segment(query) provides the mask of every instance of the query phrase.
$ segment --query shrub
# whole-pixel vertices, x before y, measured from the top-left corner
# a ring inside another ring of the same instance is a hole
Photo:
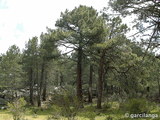
[[[81,106],[81,105],[78,100],[76,96],[68,91],[67,92],[65,91],[62,92],[54,95],[54,96],[52,100],[52,104],[55,104],[53,105],[54,113],[53,112],[54,116],[56,115],[61,116],[59,115],[66,117],[67,117],[68,120],[74,120]]]
[[[20,98],[11,103],[8,103],[8,109],[11,113],[13,117],[13,120],[20,120],[24,119],[25,107],[24,107],[26,104],[26,100],[25,102],[24,98]]]
[[[149,104],[147,100],[145,99],[140,98],[142,99],[138,98],[140,99],[136,98],[133,98],[135,99],[129,99],[124,105],[124,109],[128,112],[132,114],[144,113],[148,113],[150,110]]]
[[[95,120],[95,118],[97,115],[97,113],[96,112],[84,111],[81,116],[82,116],[89,119],[90,120]]]
[[[53,111],[52,115],[48,117],[48,119],[46,120],[53,120],[58,119],[56,120],[61,119],[62,110],[61,107],[57,106],[58,105],[53,105],[52,107]]]

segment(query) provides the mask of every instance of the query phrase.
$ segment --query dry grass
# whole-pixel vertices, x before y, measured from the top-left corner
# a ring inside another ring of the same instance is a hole
[[[36,116],[33,116],[29,115],[25,117],[26,119],[27,120],[47,120],[48,116],[46,115],[39,115],[35,117]],[[6,113],[0,113],[0,120],[13,120],[11,114],[6,114],[8,113],[4,114]],[[90,120],[88,118],[78,117],[78,120]],[[105,117],[97,117],[96,120],[105,120]],[[63,118],[62,118],[61,120],[67,120]]]
[[[49,116],[45,115],[40,115],[36,116],[26,116],[25,118],[28,120],[47,120],[47,117]],[[0,113],[0,120],[13,120],[12,117],[12,115],[11,114],[7,114],[6,112],[6,114],[2,113]]]

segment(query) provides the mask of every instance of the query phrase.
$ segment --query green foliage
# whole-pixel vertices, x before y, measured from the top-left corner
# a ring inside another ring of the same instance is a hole
[[[8,103],[7,102],[5,99],[1,98],[0,99],[0,107],[3,106],[4,106]]]
[[[62,111],[61,107],[60,107],[56,105],[52,105],[52,109],[53,111],[51,116],[49,116],[47,120],[49,120],[60,119],[62,116]]]
[[[66,10],[64,13],[61,13],[61,17],[58,21],[57,19],[56,26],[58,27],[57,34],[57,39],[60,40],[59,44],[69,48],[74,49],[80,47],[86,48],[89,45],[91,45],[95,43],[95,42],[97,43],[102,40],[102,36],[104,39],[105,33],[105,23],[102,17],[98,15],[98,12],[94,9],[92,7],[82,6],[82,5],[77,8],[75,8],[71,11]],[[73,47],[71,47],[67,44],[72,44]]]
[[[57,48],[56,42],[57,42],[55,38],[55,36],[56,36],[54,31],[48,30],[48,33],[42,33],[40,37],[40,41],[41,40],[39,52],[40,52],[40,56],[45,63],[51,60],[56,58],[56,60],[59,56],[59,52]]]
[[[84,105],[84,108],[81,108],[76,117],[76,119],[81,120],[105,120],[109,119],[116,120],[131,120],[134,118],[128,118],[124,116],[126,112],[128,113],[130,112],[125,111],[122,109],[118,109],[118,106],[119,102],[110,102],[108,103],[112,105],[112,108],[104,111],[105,108],[102,108],[102,110],[97,110],[95,106],[96,106],[96,104],[88,105]],[[47,115],[48,117],[49,115],[48,120],[53,120],[57,119],[62,120],[67,120],[67,118],[66,117],[61,115],[59,111],[61,111],[61,107],[55,106],[54,108],[53,105],[51,110],[51,108],[43,110],[43,111],[39,109],[39,112],[38,110],[36,118],[33,117],[33,113],[30,111],[34,108],[27,107],[26,109],[26,113],[25,118],[26,118],[29,120],[47,120]],[[11,116],[10,112],[4,110],[0,110],[0,120],[12,120],[10,116]],[[156,103],[155,105],[149,114],[160,114],[160,108]],[[147,118],[137,118],[137,120],[144,120]],[[149,103],[150,106],[152,106],[152,103]],[[150,118],[149,118],[147,119],[152,119]],[[158,120],[158,119],[159,118],[155,119]],[[116,109],[113,108],[115,107]]]
[[[89,118],[89,120],[95,120],[95,119],[97,115],[97,113],[95,112],[89,111],[85,111],[80,115],[86,118]]]
[[[119,12],[123,15],[129,14],[129,15],[133,13],[138,15],[139,19],[142,20],[146,21],[147,23],[146,19],[150,17],[154,17],[156,18],[159,12],[158,6],[159,2],[158,0],[132,0],[133,1],[127,0],[110,0],[109,5],[110,3],[110,5],[114,10]],[[143,7],[144,6],[146,7]]]
[[[124,107],[125,111],[129,112],[131,114],[146,113],[150,112],[150,104],[146,99],[140,98],[132,98],[134,99],[130,99],[124,104],[121,105]]]
[[[134,23],[136,23],[137,24],[133,26],[135,27],[139,30],[139,34],[136,33],[134,36],[135,37],[140,35],[142,36],[141,40],[142,40],[141,44],[142,44],[146,47],[148,45],[147,51],[149,50],[148,48],[152,48],[150,50],[151,50],[157,47],[159,43],[159,31],[160,33],[159,26],[159,15],[160,11],[159,6],[159,0],[110,0],[109,4],[115,11],[121,13],[121,15],[125,16],[127,15],[131,16],[130,15],[134,14],[134,19],[135,17]],[[146,35],[147,34],[148,30],[150,33],[152,30],[152,35]],[[146,39],[146,36],[149,38],[150,39]],[[149,45],[145,44],[148,43],[149,43]],[[146,23],[148,24],[145,24]],[[145,35],[145,38],[144,36]]]
[[[80,112],[78,114],[79,117],[87,118],[91,120],[95,120],[96,117],[98,113],[96,107],[95,109],[95,105],[92,106],[88,105],[86,106],[80,110]]]
[[[23,53],[23,65],[24,69],[28,72],[30,68],[36,69],[36,63],[38,59],[39,49],[38,50],[39,47],[38,42],[38,38],[37,37],[33,37],[33,38],[29,40],[27,44],[25,45],[25,49]]]
[[[22,120],[24,117],[25,110],[26,100],[25,102],[24,98],[20,98],[11,103],[8,103],[8,109],[12,115],[14,120]]]
[[[13,90],[15,90],[19,88],[23,85],[22,80],[23,82],[23,76],[24,74],[22,70],[22,66],[21,61],[22,63],[22,57],[20,51],[20,50],[16,45],[12,45],[7,51],[5,55],[4,53],[1,58],[0,65],[0,82],[1,86],[3,86],[7,88],[8,87],[12,89]]]
[[[52,100],[52,104],[54,104],[53,107],[55,113],[54,114],[54,118],[56,114],[56,118],[58,114],[59,117],[60,115],[68,118],[68,120],[74,120],[75,118],[75,117],[79,111],[81,106],[81,105],[76,96],[70,92],[68,90],[67,92],[62,90],[61,93],[56,94],[54,95]]]

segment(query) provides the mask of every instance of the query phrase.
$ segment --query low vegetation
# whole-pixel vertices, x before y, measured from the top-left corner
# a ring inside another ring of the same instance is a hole
[[[13,116],[13,120],[20,120],[24,119],[25,112],[25,108],[26,102],[24,99],[25,98],[19,98],[21,99],[17,99],[13,102],[11,103],[8,103],[8,110],[12,115]]]
[[[135,114],[142,113],[155,114],[160,115],[160,107],[158,107],[158,105],[154,103],[149,103],[149,106],[146,107],[145,104],[146,106],[146,100],[135,99],[131,99],[128,101],[133,101],[129,104],[128,102],[124,103],[121,103],[114,101],[115,102],[103,103],[104,105],[102,109],[96,109],[96,104],[85,105],[84,107],[76,111],[76,115],[70,114],[73,112],[66,113],[61,106],[57,106],[53,105],[48,106],[48,108],[37,108],[26,107],[26,111],[22,119],[22,117],[15,117],[18,119],[13,119],[13,115],[14,117],[16,112],[16,116],[21,116],[21,112],[18,111],[10,112],[10,108],[7,110],[1,110],[0,113],[0,119],[14,120],[56,120],[54,119],[61,120],[130,120],[131,118],[126,117],[125,114],[128,113]],[[145,118],[139,118],[139,120],[145,120],[147,119]],[[65,109],[71,110],[72,108],[73,107],[69,108],[67,108]],[[155,117],[153,120],[157,120],[159,119]],[[151,118],[146,118],[149,120],[153,119]],[[36,108],[36,113],[35,114],[35,110]],[[141,102],[141,101],[145,101],[145,102]],[[139,110],[139,112],[136,111]],[[146,111],[147,109],[147,113]]]

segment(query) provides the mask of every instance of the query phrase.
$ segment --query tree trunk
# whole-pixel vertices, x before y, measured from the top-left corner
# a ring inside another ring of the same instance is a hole
[[[98,81],[98,87],[97,85],[98,91],[98,95],[97,104],[97,108],[100,109],[102,108],[101,104],[102,100],[102,96],[103,86],[103,81],[104,67],[104,63],[105,51],[103,51],[101,56],[100,59],[99,63],[98,76],[99,76]]]
[[[157,80],[159,92],[159,98],[160,96],[160,82],[158,78]]]
[[[47,88],[46,81],[44,81],[44,83],[42,95],[42,100],[45,101],[46,101],[46,94]]]
[[[159,86],[159,98],[160,96],[160,84]]]
[[[88,96],[88,103],[92,103],[92,84],[93,78],[92,80],[93,76],[93,67],[94,66],[90,65],[90,74],[89,83]]]
[[[104,70],[102,77],[103,84],[102,82],[103,87],[103,91],[101,92],[103,92],[103,96],[106,96],[106,92],[107,86],[106,79],[105,78],[107,71]]]
[[[114,87],[115,86],[111,85],[111,93],[113,96],[114,92]]]
[[[38,107],[41,107],[41,99],[40,90],[37,90],[38,96],[36,97],[38,97],[37,101]],[[39,88],[38,87],[38,89],[39,89]]]
[[[62,88],[62,83],[64,82],[63,77],[63,75],[61,71],[60,73],[60,85]]]
[[[77,68],[77,96],[80,102],[83,104],[83,100],[82,91],[82,49],[80,46],[78,50],[78,55]]]
[[[47,89],[47,72],[45,72],[44,84],[43,87],[42,100],[45,101],[46,101],[46,95],[47,91],[46,93]]]
[[[37,99],[38,107],[41,107],[41,94],[43,81],[44,67],[42,64],[41,76],[40,80],[39,78],[38,65],[37,66],[37,72],[36,70],[37,74],[37,83],[38,81],[37,88],[37,95],[38,93]]]
[[[56,69],[55,73],[56,71],[55,76],[56,83],[55,84],[57,88],[59,85],[59,73]]]
[[[30,86],[30,104],[33,105],[34,105],[33,96],[33,92],[34,92],[33,88],[34,84],[33,75],[33,71],[31,67],[29,74]]]

